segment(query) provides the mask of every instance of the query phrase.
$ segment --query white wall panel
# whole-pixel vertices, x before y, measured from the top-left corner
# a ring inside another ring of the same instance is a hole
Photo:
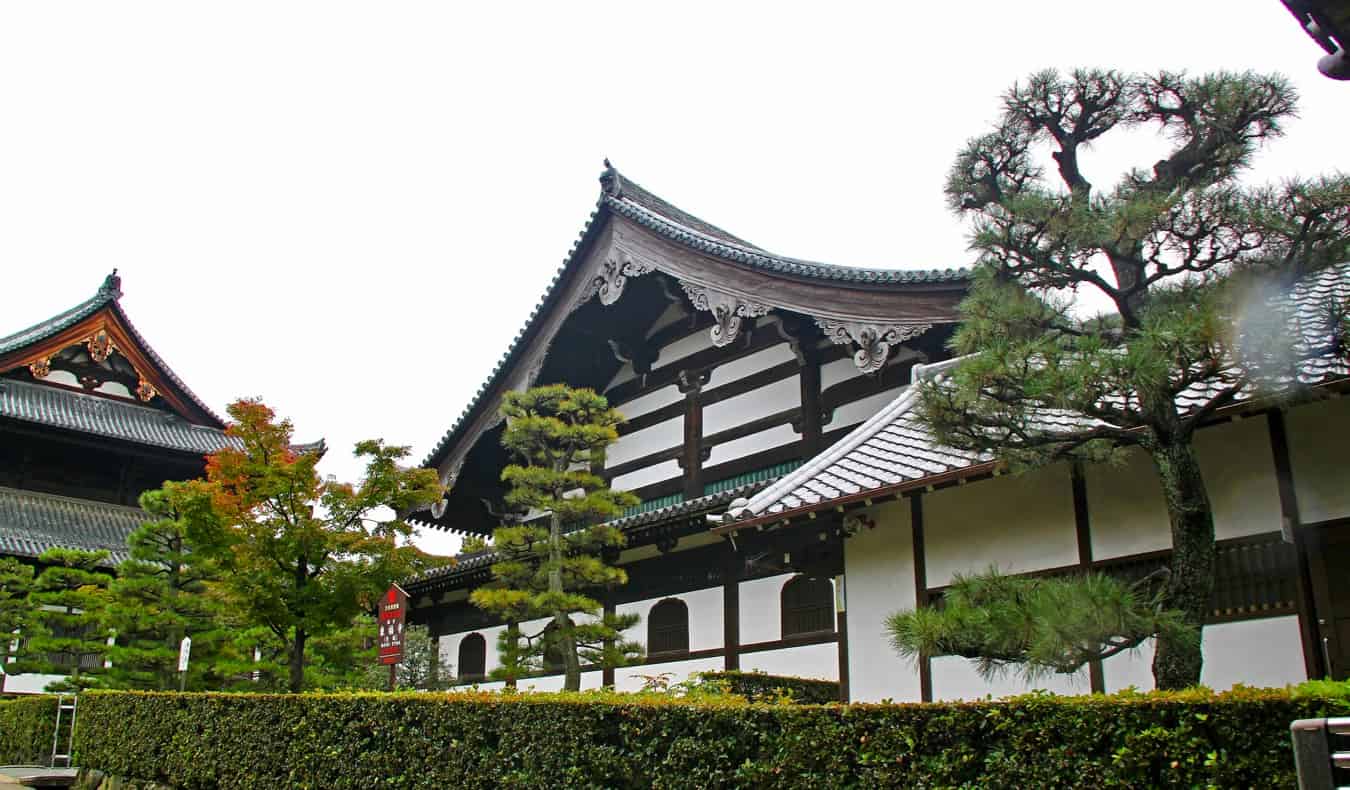
[[[606,467],[610,468],[682,444],[684,437],[683,414],[621,437],[606,450]]]
[[[1069,695],[1086,694],[1090,692],[1090,681],[1086,669],[1072,675],[1054,674],[1028,682],[1014,670],[989,680],[980,677],[974,661],[958,656],[945,656],[932,659],[932,687],[934,700],[977,700],[991,697],[995,699],[1040,690]]]
[[[916,603],[911,529],[908,501],[887,503],[871,512],[877,527],[862,530],[845,541],[845,587],[848,629],[851,701],[874,702],[889,698],[899,701],[919,701],[921,697],[917,667],[899,656],[891,647],[884,625],[885,618],[897,611],[913,609]]]
[[[1282,687],[1307,680],[1297,616],[1285,616],[1212,624],[1204,628],[1202,647],[1204,662],[1201,675],[1201,684],[1218,691],[1226,690],[1237,684],[1259,687]],[[1112,692],[1132,686],[1143,691],[1155,688],[1152,672],[1154,646],[1151,640],[1136,651],[1112,657],[1102,663],[1106,691]]]
[[[630,692],[641,690],[645,682],[643,675],[651,676],[669,672],[672,676],[671,683],[683,682],[696,672],[721,671],[725,663],[721,657],[700,659],[636,666],[620,667],[615,669],[615,691]]]
[[[739,587],[739,602],[740,622],[739,635],[741,644],[750,644],[781,639],[781,591],[784,584],[796,574],[783,574],[775,576],[740,582]]]
[[[1196,436],[1196,447],[1204,479],[1214,512],[1216,539],[1224,539],[1278,530],[1282,522],[1267,422],[1263,417],[1220,424],[1200,430]]]
[[[1154,681],[1151,667],[1154,656],[1154,640],[1148,640],[1136,650],[1115,655],[1103,661],[1103,678],[1105,692],[1112,693],[1132,687],[1140,691],[1154,689]]]
[[[1078,559],[1069,465],[1058,464],[1017,476],[1008,475],[963,486],[953,486],[924,496],[925,542],[929,587],[947,586],[955,573],[976,573],[996,564],[1003,572],[1018,573],[1077,563]]]
[[[631,363],[625,363],[619,371],[609,383],[605,387],[605,392],[621,384],[634,379],[636,375]]]
[[[788,424],[783,424],[751,435],[713,446],[711,450],[709,460],[704,463],[704,468],[745,457],[769,449],[798,441],[801,436]]]
[[[703,435],[707,436],[745,423],[758,418],[798,406],[800,398],[800,387],[798,376],[794,376],[707,406],[703,410]]]
[[[671,460],[633,471],[614,478],[611,482],[611,488],[618,490],[633,490],[651,484],[674,479],[682,476],[682,472],[676,460]]]
[[[832,430],[860,423],[871,417],[895,399],[903,388],[896,388],[841,405],[835,409],[832,418],[825,427],[826,430]]]
[[[660,408],[671,405],[682,400],[683,396],[676,385],[671,384],[622,403],[610,403],[615,407],[628,419],[632,419]]]
[[[791,347],[785,342],[727,362],[713,369],[707,388],[719,387],[782,363],[796,360]]]
[[[843,358],[833,360],[821,366],[821,386],[823,390],[842,382],[863,375],[852,358],[851,354]]]
[[[661,348],[654,367],[664,367],[674,363],[683,358],[712,347],[711,336],[707,330],[701,330]]]
[[[1097,560],[1171,548],[1170,527],[1156,470],[1147,455],[1141,451],[1131,451],[1123,466],[1099,464],[1085,466],[1085,477],[1093,557]]]
[[[621,604],[615,607],[617,615],[636,614],[642,619],[625,633],[625,638],[646,645],[648,630],[647,622],[651,608],[665,598],[678,598],[686,604],[689,614],[689,649],[693,651],[721,648],[723,644],[723,592],[721,586],[685,592],[675,595]],[[673,554],[672,561],[678,561]]]
[[[839,677],[838,668],[838,643],[823,643],[819,644],[741,654],[739,659],[742,671],[752,672],[761,671],[769,674],[837,681]]]
[[[30,673],[13,675],[0,675],[0,687],[5,693],[16,694],[33,694],[44,693],[47,685],[65,679],[64,675]]]
[[[1350,399],[1342,397],[1295,407],[1286,413],[1286,423],[1293,475],[1302,523],[1309,524],[1350,516],[1350,466],[1346,462],[1346,449],[1350,442]]]

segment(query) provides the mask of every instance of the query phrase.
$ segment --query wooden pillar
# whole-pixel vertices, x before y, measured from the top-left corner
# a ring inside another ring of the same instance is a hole
[[[702,387],[708,383],[710,375],[708,371],[696,372],[680,371],[678,388],[685,396],[684,437],[680,465],[683,470],[683,493],[686,500],[697,498],[703,495],[702,463],[702,407],[700,397]]]
[[[1079,565],[1084,573],[1091,571],[1093,560],[1088,502],[1084,470],[1081,462],[1074,462],[1071,467],[1071,482]],[[1090,688],[1093,693],[1105,693],[1104,672],[1102,659],[1095,659],[1089,662],[1089,670]]]
[[[838,669],[840,702],[846,703],[850,702],[848,637],[847,618],[847,601],[846,574],[841,574],[835,579],[836,611],[836,627],[838,643]]]
[[[1308,557],[1307,537],[1302,529],[1284,416],[1282,410],[1274,409],[1266,413],[1282,518],[1281,531],[1285,540],[1291,542],[1294,546],[1297,581],[1297,595],[1296,608],[1307,676],[1312,679],[1325,677],[1329,672],[1319,638],[1315,603]]]
[[[815,456],[823,449],[822,444],[821,373],[819,351],[814,348],[802,347],[801,352],[801,365],[799,373],[801,414],[800,428],[803,457],[808,459]]]
[[[916,493],[910,497],[912,538],[912,551],[915,582],[916,608],[927,607],[930,603],[928,592],[924,535],[923,502],[922,494]],[[919,658],[918,664],[920,679],[921,701],[930,703],[933,699],[931,658]]]
[[[724,661],[724,670],[739,670],[740,635],[739,626],[739,583],[742,573],[743,559],[728,541],[723,559],[722,576],[723,581]]]
[[[602,669],[602,686],[610,688],[614,687],[616,682],[616,672],[614,666],[604,666]],[[607,619],[614,617],[616,613],[616,607],[613,594],[609,594],[604,598],[603,607],[603,616]],[[605,640],[605,647],[607,650],[613,647],[614,639]]]

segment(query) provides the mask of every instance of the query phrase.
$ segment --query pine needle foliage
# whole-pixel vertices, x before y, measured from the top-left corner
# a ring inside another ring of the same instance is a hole
[[[587,593],[625,585],[626,571],[608,564],[602,554],[620,550],[627,540],[621,531],[604,523],[639,502],[633,494],[609,490],[604,479],[590,470],[602,463],[605,449],[617,439],[622,415],[595,391],[554,384],[508,395],[500,411],[507,421],[502,440],[515,462],[503,469],[502,478],[508,485],[507,506],[524,515],[521,523],[509,523],[494,531],[493,548],[503,558],[493,565],[494,583],[473,591],[471,602],[513,624],[499,638],[500,666],[492,676],[509,682],[559,660],[565,673],[565,690],[580,689],[581,660],[606,666],[619,666],[640,653],[640,645],[622,640],[621,632],[637,623],[637,616],[604,615],[601,603]],[[527,633],[517,624],[548,617],[547,627]]]
[[[1186,623],[1183,614],[1162,608],[1160,590],[1151,578],[1132,585],[1099,573],[1056,577],[1009,576],[992,567],[981,574],[959,575],[944,593],[942,605],[893,614],[885,622],[892,646],[903,656],[914,660],[953,654],[975,660],[980,676],[991,679],[1012,670],[1031,682],[1053,674],[1072,674],[1094,661],[1139,648],[1146,640],[1159,636],[1199,644],[1198,631]]]
[[[924,383],[918,412],[939,439],[954,446],[994,452],[1018,470],[1065,459],[1087,462],[1118,460],[1129,450],[1149,456],[1163,488],[1174,552],[1163,601],[1199,629],[1213,588],[1215,561],[1213,511],[1192,442],[1195,430],[1217,411],[1260,389],[1299,395],[1295,369],[1301,354],[1345,353],[1344,315],[1327,317],[1329,348],[1295,349],[1285,332],[1271,332],[1267,297],[1305,271],[1350,259],[1350,176],[1338,174],[1251,188],[1237,180],[1261,145],[1283,134],[1283,124],[1295,112],[1296,94],[1282,77],[1245,73],[1135,75],[1107,70],[1078,70],[1067,75],[1047,70],[1013,86],[1003,97],[1003,112],[992,131],[969,140],[951,169],[946,190],[951,209],[970,219],[979,263],[951,348],[967,358],[941,380]],[[1079,157],[1115,132],[1152,126],[1172,143],[1170,154],[1150,167],[1132,168],[1104,191],[1089,182]],[[1154,661],[1155,682],[1163,689],[1198,684],[1202,659],[1197,641],[1161,635]],[[1087,297],[1107,306],[1104,315],[1085,318]],[[1039,155],[1048,148],[1053,168],[1042,167]]]
[[[11,649],[27,634],[31,621],[31,607],[27,598],[34,580],[34,568],[12,557],[0,557],[0,669],[15,652]]]
[[[108,561],[109,552],[53,548],[42,553],[38,559],[43,568],[37,575],[28,598],[32,621],[28,639],[15,669],[19,671],[67,675],[64,679],[48,685],[47,691],[76,691],[101,685],[99,676],[103,674],[110,632],[106,620],[111,575],[101,570]]]

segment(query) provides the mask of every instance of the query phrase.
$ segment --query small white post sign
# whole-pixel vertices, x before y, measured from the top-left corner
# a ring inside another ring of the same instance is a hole
[[[180,643],[180,650],[178,660],[178,670],[180,673],[180,692],[185,690],[186,675],[189,663],[192,641],[190,637],[185,636]]]

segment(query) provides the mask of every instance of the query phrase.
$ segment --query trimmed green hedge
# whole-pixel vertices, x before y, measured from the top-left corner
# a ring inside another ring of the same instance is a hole
[[[777,675],[755,672],[727,671],[700,672],[700,680],[724,688],[731,693],[740,695],[755,701],[777,701],[789,696],[791,702],[803,704],[828,704],[840,701],[840,683],[832,681]]]
[[[56,711],[56,696],[37,695],[0,702],[0,765],[47,765],[51,758],[53,733]]]
[[[943,786],[1056,787],[1293,787],[1295,779],[1287,726],[1293,719],[1350,714],[1347,696],[1291,696],[1288,692],[1245,690],[1218,695],[1205,692],[1065,698],[1037,695],[996,702],[890,705],[765,705],[732,698],[686,701],[669,695],[452,693],[448,694],[257,695],[92,692],[81,696],[77,751],[78,763],[126,778],[161,782],[177,787],[421,788],[458,787],[920,787]]]

